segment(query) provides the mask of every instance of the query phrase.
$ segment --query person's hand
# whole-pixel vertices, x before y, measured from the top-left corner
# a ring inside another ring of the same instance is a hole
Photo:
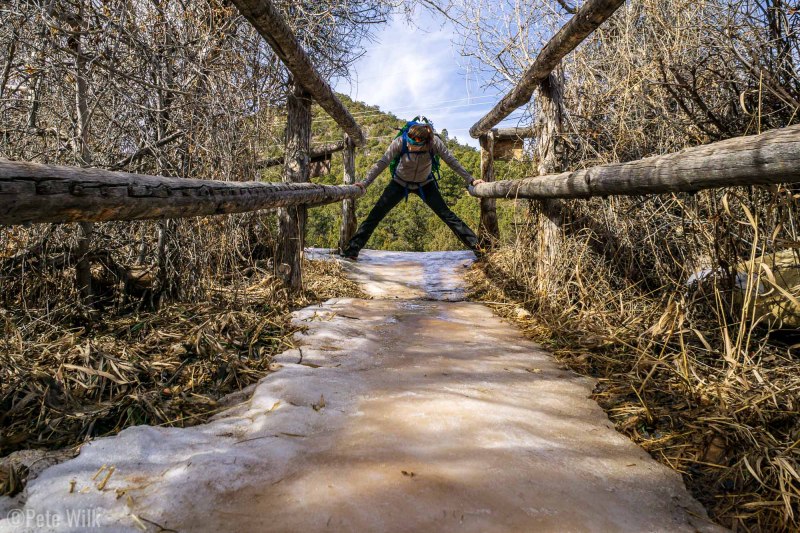
[[[484,180],[480,179],[475,179],[471,182],[471,186],[476,186],[480,184],[485,183]]]

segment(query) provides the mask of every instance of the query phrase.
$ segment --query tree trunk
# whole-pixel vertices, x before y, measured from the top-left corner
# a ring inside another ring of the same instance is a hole
[[[564,108],[563,110],[561,72],[559,68],[540,84],[538,94],[539,113],[536,126],[537,134],[538,171],[540,175],[548,175],[562,170],[564,158],[562,137]],[[559,268],[559,257],[563,242],[562,215],[563,206],[561,200],[555,199],[535,200],[536,219],[539,255],[537,263],[537,283],[541,291],[551,290],[548,280],[555,269]]]
[[[87,71],[86,60],[82,53],[81,41],[83,34],[83,3],[81,0],[77,17],[72,25],[73,35],[69,37],[68,44],[74,53],[75,59],[75,134],[73,142],[76,160],[81,167],[87,167],[91,165],[91,152],[89,146],[89,139],[90,117],[87,101]],[[91,274],[91,264],[88,258],[91,246],[91,236],[93,232],[93,224],[89,222],[83,222],[79,224],[78,246],[78,259],[76,263],[76,284],[85,305],[92,305],[93,292]]]
[[[286,159],[283,180],[288,183],[303,183],[309,181],[309,159],[311,128],[311,96],[303,87],[295,83],[292,91],[287,100]],[[288,272],[281,272],[286,276],[289,286],[294,290],[299,290],[302,285],[302,252],[303,254],[307,209],[301,205],[279,209],[279,240],[275,264],[279,270],[288,268]]]
[[[356,230],[357,223],[356,216],[356,199],[345,199],[342,203],[342,221],[340,230],[339,249],[342,253],[346,249],[349,242]],[[343,161],[344,171],[343,180],[345,185],[350,185],[354,184],[356,180],[355,169],[355,146],[351,139],[345,133],[345,145],[343,153]]]
[[[491,248],[499,237],[499,230],[496,211],[496,201],[492,198],[481,198],[480,203],[480,219],[478,231],[479,245],[485,249]],[[480,137],[481,153],[481,179],[485,182],[489,183],[494,181],[494,130]]]

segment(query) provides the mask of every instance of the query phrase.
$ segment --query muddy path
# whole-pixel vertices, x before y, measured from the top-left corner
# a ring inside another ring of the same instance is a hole
[[[705,518],[705,511],[688,493],[679,477],[615,431],[600,407],[590,399],[592,381],[560,368],[548,354],[480,304],[463,301],[462,275],[470,260],[466,253],[409,254],[369,251],[348,269],[374,299],[336,299],[298,311],[294,319],[306,329],[298,335],[298,347],[277,357],[281,368],[248,390],[229,399],[232,406],[205,425],[182,429],[139,426],[87,444],[76,458],[46,470],[26,488],[24,516],[61,516],[53,530],[84,530],[68,522],[82,513],[96,525],[111,531],[345,531],[632,531],[722,531]],[[0,518],[21,503],[0,500]],[[12,518],[0,522],[0,531],[20,531]]]

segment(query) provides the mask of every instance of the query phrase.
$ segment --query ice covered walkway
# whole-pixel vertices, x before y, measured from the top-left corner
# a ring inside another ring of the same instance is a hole
[[[300,347],[277,357],[280,369],[234,400],[232,407],[207,424],[187,429],[135,427],[84,446],[79,457],[48,469],[28,486],[27,505],[31,517],[48,513],[62,518],[57,529],[69,530],[68,513],[86,512],[108,531],[306,532],[323,531],[530,532],[605,531],[715,531],[701,507],[688,494],[679,476],[662,466],[612,428],[604,413],[589,397],[593,383],[558,367],[549,355],[479,304],[464,301],[460,277],[470,260],[467,253],[415,254],[368,252],[348,268],[374,298],[370,300],[337,299],[296,312],[296,320],[308,328],[299,338]],[[8,520],[0,522],[0,531],[20,531]]]

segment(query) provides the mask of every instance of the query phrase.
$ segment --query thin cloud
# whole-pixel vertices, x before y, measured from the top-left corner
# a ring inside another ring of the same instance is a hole
[[[482,91],[468,90],[468,83],[459,64],[459,57],[451,41],[452,33],[446,27],[440,28],[437,21],[432,19],[427,14],[424,20],[418,14],[413,26],[408,24],[404,17],[395,16],[376,37],[375,43],[367,48],[366,54],[354,65],[352,81],[341,80],[336,85],[336,90],[349,95],[353,99],[377,106],[402,118],[410,118],[417,114],[423,114],[433,121],[438,130],[465,131],[494,104],[495,99],[484,97]],[[459,140],[476,147],[478,142],[467,135],[458,135]],[[414,26],[423,26],[424,31]]]

